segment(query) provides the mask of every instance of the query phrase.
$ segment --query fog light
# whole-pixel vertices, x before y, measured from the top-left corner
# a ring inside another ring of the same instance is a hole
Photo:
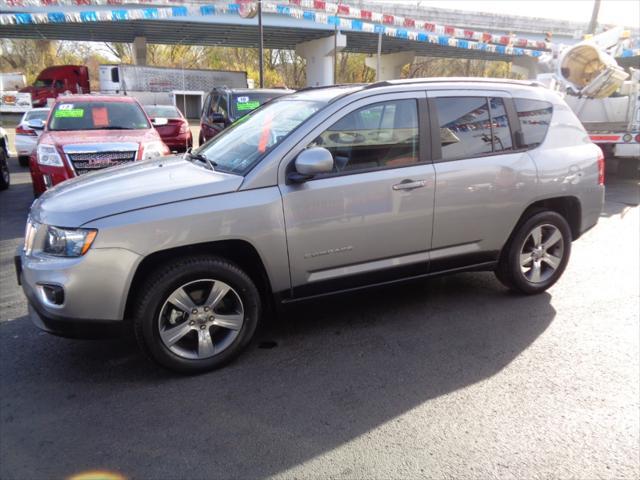
[[[50,304],[57,305],[62,305],[64,302],[64,291],[63,287],[56,285],[52,285],[46,284],[41,286],[43,293],[46,299]]]

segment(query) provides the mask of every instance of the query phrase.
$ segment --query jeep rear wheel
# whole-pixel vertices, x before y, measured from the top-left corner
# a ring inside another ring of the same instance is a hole
[[[261,309],[259,293],[251,279],[237,266],[221,258],[208,256],[184,258],[168,264],[151,275],[141,289],[143,293],[139,300],[134,317],[134,326],[137,340],[146,353],[163,366],[184,373],[197,373],[217,368],[231,361],[249,344],[255,333]]]
[[[544,211],[531,216],[519,226],[509,243],[505,248],[496,272],[498,279],[509,288],[527,294],[541,293],[550,287],[560,278],[568,262],[571,249],[571,232],[567,221],[558,213],[550,211]]]

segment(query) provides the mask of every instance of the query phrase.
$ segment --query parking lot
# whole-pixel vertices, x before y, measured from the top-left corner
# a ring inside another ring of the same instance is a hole
[[[141,356],[131,340],[73,341],[41,333],[28,320],[25,300],[15,281],[12,256],[22,240],[25,219],[32,197],[28,171],[19,167],[15,158],[11,160],[12,187],[0,195],[0,478],[61,478],[91,469],[113,471],[132,478],[475,478],[639,478],[639,362],[640,259],[639,182],[610,178],[606,206],[598,226],[574,244],[571,261],[561,281],[544,294],[528,298],[507,292],[490,273],[468,273],[296,306],[264,329],[255,345],[230,367],[208,374],[183,378],[160,369]]]

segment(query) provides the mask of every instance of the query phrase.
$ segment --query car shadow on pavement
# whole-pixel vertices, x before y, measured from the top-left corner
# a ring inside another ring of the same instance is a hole
[[[221,370],[198,376],[185,377],[166,372],[142,358],[132,343],[120,341],[70,341],[39,333],[23,318],[0,326],[0,368],[3,380],[0,459],[4,471],[18,478],[36,470],[46,477],[61,477],[99,466],[138,478],[262,477],[280,473],[346,443],[402,415],[431,399],[446,395],[500,373],[545,331],[555,316],[549,293],[527,297],[508,293],[490,274],[472,273],[440,278],[297,305],[262,331],[256,344],[234,363]]]

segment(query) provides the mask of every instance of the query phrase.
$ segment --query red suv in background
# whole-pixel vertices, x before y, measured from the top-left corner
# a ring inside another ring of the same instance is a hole
[[[53,107],[46,125],[41,121],[28,122],[29,128],[45,130],[38,140],[36,152],[30,159],[30,168],[35,196],[38,196],[48,188],[70,178],[105,168],[139,160],[149,159],[170,153],[138,102],[130,97],[81,95],[59,97]]]
[[[188,122],[177,107],[172,105],[144,105],[143,107],[153,125],[160,135],[163,141],[172,152],[184,152],[193,146],[193,138]]]

